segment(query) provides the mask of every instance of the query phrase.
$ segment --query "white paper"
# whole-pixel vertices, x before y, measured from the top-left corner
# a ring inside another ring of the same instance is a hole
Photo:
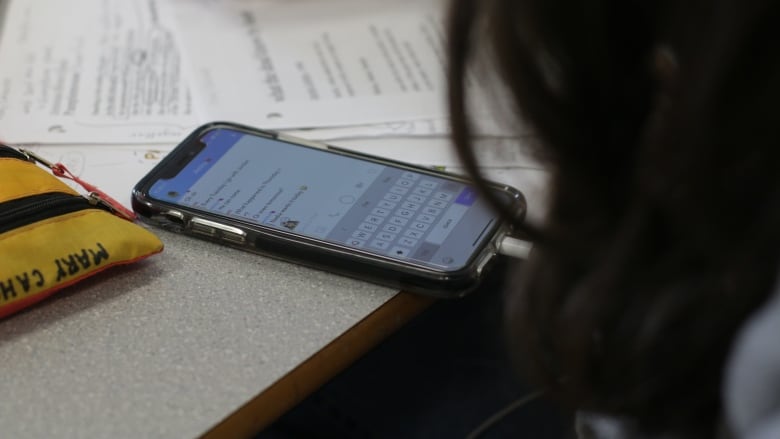
[[[178,141],[197,124],[192,113],[191,98],[185,83],[179,53],[169,29],[158,12],[158,0],[14,0],[7,7],[0,45],[0,137],[7,142],[76,143],[84,142],[109,143]]]
[[[191,73],[190,82],[197,93],[196,106],[202,120],[229,120],[269,129],[323,127],[385,123],[406,120],[441,119],[446,116],[442,17],[445,7],[441,1],[319,0],[171,0],[168,10],[175,19],[178,37]]]

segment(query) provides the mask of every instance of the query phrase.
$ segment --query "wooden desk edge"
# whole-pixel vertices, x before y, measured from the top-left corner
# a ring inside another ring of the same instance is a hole
[[[205,439],[250,437],[261,431],[363,355],[433,303],[435,299],[404,292],[400,292],[380,307],[248,402],[202,436]]]

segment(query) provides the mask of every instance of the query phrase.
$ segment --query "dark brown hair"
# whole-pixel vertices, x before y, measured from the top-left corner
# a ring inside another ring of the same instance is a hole
[[[780,36],[780,3],[773,0],[714,0],[668,1],[452,0],[449,28],[450,107],[454,142],[469,171],[481,181],[472,148],[464,85],[467,72],[486,52],[511,101],[517,105],[516,121],[530,121],[539,140],[538,154],[551,173],[549,210],[542,225],[516,224],[537,241],[536,252],[508,293],[507,311],[510,345],[523,367],[569,407],[631,417],[645,433],[661,431],[693,436],[709,435],[719,419],[722,371],[735,334],[747,317],[768,298],[777,277],[780,245]]]

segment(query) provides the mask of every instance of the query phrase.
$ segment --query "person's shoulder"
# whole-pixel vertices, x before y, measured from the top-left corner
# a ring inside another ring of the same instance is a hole
[[[726,420],[735,437],[753,439],[780,438],[780,282],[775,286],[775,293],[765,305],[750,316],[737,335],[724,372],[723,398]]]

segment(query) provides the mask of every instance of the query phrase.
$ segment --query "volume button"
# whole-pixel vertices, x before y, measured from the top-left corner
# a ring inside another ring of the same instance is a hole
[[[246,233],[242,230],[236,227],[226,225],[213,221],[200,218],[194,218],[190,221],[190,225],[193,232],[212,237],[221,237],[227,241],[238,243],[244,243],[246,238]]]
[[[216,229],[208,224],[206,224],[206,220],[203,220],[198,218],[194,218],[190,220],[190,228],[193,232],[198,234],[207,236],[212,237],[216,236]]]

